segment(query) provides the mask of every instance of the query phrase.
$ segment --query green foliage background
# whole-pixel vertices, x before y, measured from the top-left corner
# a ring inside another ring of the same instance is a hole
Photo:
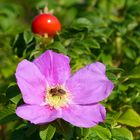
[[[55,140],[68,139],[74,140],[78,139],[83,140],[140,140],[140,61],[140,0],[47,0],[28,0],[24,1],[20,0],[1,0],[0,3],[0,78],[0,140],[48,140],[52,139]],[[95,61],[100,61],[107,65],[107,76],[115,83],[115,88],[110,97],[102,102],[107,110],[107,117],[105,122],[93,128],[87,129],[74,127],[62,120],[59,120],[43,126],[35,126],[19,118],[15,114],[15,109],[18,104],[22,103],[20,92],[15,82],[14,72],[18,63],[24,58],[32,60],[47,49],[51,49],[67,55],[71,58],[71,65],[73,72],[86,65]],[[38,14],[38,10],[43,8],[47,3],[50,10],[59,18],[62,24],[62,31],[55,37],[53,42],[46,42],[39,37],[32,34],[30,28],[33,17]]]

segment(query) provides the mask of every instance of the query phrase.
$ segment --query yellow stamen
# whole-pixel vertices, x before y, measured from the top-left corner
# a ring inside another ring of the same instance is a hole
[[[49,88],[47,91],[46,97],[45,98],[45,102],[49,104],[51,107],[58,108],[66,106],[69,102],[70,101],[69,96],[69,94],[64,88],[60,87],[54,87],[56,88],[52,87],[54,88]]]

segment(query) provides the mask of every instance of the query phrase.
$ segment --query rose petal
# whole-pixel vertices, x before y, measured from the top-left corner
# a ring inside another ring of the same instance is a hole
[[[108,97],[110,94],[113,88],[113,83],[109,80],[108,79],[105,74],[105,66],[101,63],[98,62],[91,64],[81,69],[69,79],[68,79],[66,83],[66,87],[72,95],[73,99],[74,102],[78,104],[87,104],[96,103]]]
[[[105,65],[99,62],[94,62],[96,63],[93,63],[86,67],[88,68],[88,69],[92,71],[98,73],[106,75],[105,74],[106,70],[105,69]]]
[[[31,123],[38,124],[42,124],[53,121],[54,120],[58,117],[58,113],[57,110],[53,109],[51,109],[47,106],[31,105],[25,105],[27,104],[20,106],[16,109],[16,114],[20,117],[31,122]]]
[[[94,126],[100,122],[103,122],[105,118],[106,113],[105,109],[102,105],[98,104],[93,105],[86,106],[78,105],[72,105],[68,107],[63,109],[63,112],[62,117],[64,120],[69,122],[74,125],[79,127],[83,127],[88,128]]]
[[[16,72],[15,76],[16,74],[17,83],[22,93],[23,97],[25,103],[30,104],[41,104],[44,100],[45,93],[46,87],[46,82],[45,78],[36,66],[32,63],[26,60],[22,60],[24,61],[20,62],[17,68]]]
[[[34,60],[34,64],[36,64],[36,65],[45,76],[50,85],[54,86],[55,85],[60,85],[64,83],[70,76],[70,68],[69,63],[70,61],[68,57],[62,54],[59,54],[54,52],[50,50],[44,53],[39,57]]]

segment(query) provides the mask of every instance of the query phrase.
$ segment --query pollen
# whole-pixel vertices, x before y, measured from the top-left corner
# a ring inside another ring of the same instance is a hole
[[[48,88],[48,89],[46,93],[45,101],[48,105],[49,103],[49,106],[56,108],[60,108],[66,106],[67,106],[70,101],[69,92],[67,91],[62,87],[52,87]]]

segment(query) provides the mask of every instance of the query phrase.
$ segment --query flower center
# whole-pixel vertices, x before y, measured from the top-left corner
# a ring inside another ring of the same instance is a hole
[[[45,99],[45,100],[51,107],[58,108],[65,106],[69,103],[69,95],[67,91],[62,87],[52,87],[54,88],[49,88],[47,91],[47,93]]]

